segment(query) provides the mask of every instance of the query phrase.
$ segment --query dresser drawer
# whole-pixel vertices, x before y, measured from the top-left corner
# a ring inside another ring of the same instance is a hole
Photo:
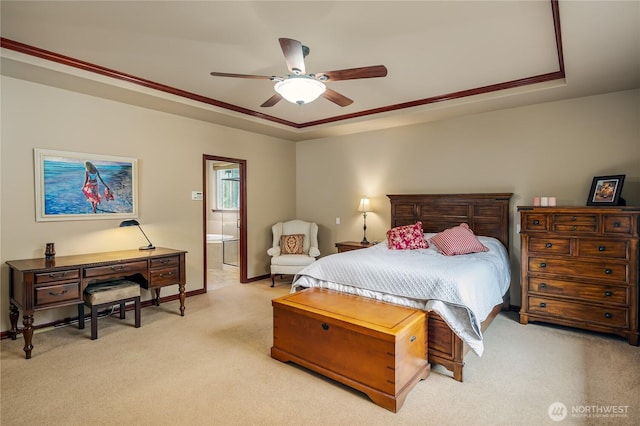
[[[570,254],[571,239],[545,238],[537,238],[533,237],[529,239],[529,244],[528,248],[530,253],[567,255]]]
[[[562,214],[555,214],[553,217],[553,223],[552,230],[560,232],[596,232],[598,227],[598,218],[596,215]]]
[[[523,231],[547,231],[547,215],[541,214],[523,214],[523,219],[521,225]]]
[[[71,281],[69,282],[52,285],[37,286],[34,290],[34,308],[50,307],[57,305],[65,305],[73,301],[81,302],[81,285],[79,281]]]
[[[577,303],[531,296],[528,298],[529,312],[533,314],[542,314],[560,318],[561,319],[570,319],[573,321],[585,321],[615,327],[629,327],[628,314],[628,310],[624,308],[619,308]]]
[[[609,215],[605,215],[604,218],[604,233],[611,234],[616,234],[633,235],[633,228],[632,217],[629,215],[622,216]]]
[[[146,274],[147,270],[147,260],[141,261],[124,263],[101,266],[91,267],[84,269],[84,278],[108,278],[113,275],[121,276],[139,273]]]
[[[590,257],[611,258],[628,259],[629,243],[630,242],[622,240],[593,240],[585,239],[578,241],[578,256]]]
[[[559,275],[566,275],[591,278],[602,280],[617,281],[623,283],[627,283],[627,271],[628,265],[626,264],[593,261],[593,262],[569,259],[561,259],[537,257],[530,257],[528,263],[528,270],[532,273],[539,273]]]
[[[582,299],[597,302],[624,305],[628,305],[628,287],[608,286],[604,285],[588,284],[563,280],[547,279],[536,277],[529,277],[527,287],[529,292],[539,293],[539,295],[560,296],[571,298]]]
[[[34,274],[35,276],[35,284],[46,283],[68,280],[76,279],[76,280],[80,278],[80,269],[72,269],[70,270],[66,270],[38,273]]]
[[[154,288],[177,284],[179,283],[179,270],[178,266],[169,266],[165,268],[154,269],[150,273],[149,284],[149,288]]]

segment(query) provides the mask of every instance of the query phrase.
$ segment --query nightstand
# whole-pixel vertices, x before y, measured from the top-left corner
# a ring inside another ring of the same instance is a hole
[[[340,253],[352,250],[356,250],[371,247],[372,245],[371,243],[367,244],[363,244],[359,242],[353,241],[346,241],[344,242],[339,242],[334,245],[338,248],[338,253]]]

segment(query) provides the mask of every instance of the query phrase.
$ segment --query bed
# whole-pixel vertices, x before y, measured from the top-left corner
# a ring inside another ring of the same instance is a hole
[[[428,300],[422,300],[411,293],[399,295],[395,287],[405,281],[410,289],[415,286],[413,275],[404,275],[405,270],[411,270],[416,261],[408,260],[404,263],[404,257],[420,258],[417,264],[422,264],[427,257],[440,261],[435,254],[433,245],[428,249],[401,251],[386,249],[386,241],[366,249],[346,252],[324,257],[295,276],[291,291],[312,287],[319,287],[373,298],[429,311],[428,324],[428,358],[430,363],[441,365],[452,373],[455,380],[463,381],[464,355],[470,350],[481,356],[483,348],[482,334],[501,310],[508,308],[510,278],[509,263],[509,203],[512,193],[479,193],[475,194],[420,194],[388,195],[391,203],[391,228],[422,222],[423,231],[428,237],[466,222],[482,243],[489,248],[489,252],[450,257],[439,254],[439,259],[450,258],[459,264],[466,261],[464,269],[470,271],[464,279],[474,281],[476,285],[466,286],[478,293],[491,293],[487,300],[476,301],[468,298],[473,296],[455,294],[451,300],[438,296]],[[487,273],[480,269],[474,269],[478,263],[491,264],[490,268],[501,271]],[[388,284],[380,284],[374,277],[384,276],[389,278]],[[494,289],[494,276],[498,283],[499,290]],[[340,275],[331,274],[334,269],[339,271]],[[451,290],[445,289],[440,292],[450,294]],[[387,269],[376,269],[385,264]],[[363,287],[362,282],[371,283]]]

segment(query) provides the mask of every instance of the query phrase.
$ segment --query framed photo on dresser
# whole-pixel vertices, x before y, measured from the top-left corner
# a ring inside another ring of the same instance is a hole
[[[611,176],[604,176],[594,177],[587,202],[587,206],[616,206],[621,205],[624,201],[620,196],[622,191],[625,175],[613,175]]]

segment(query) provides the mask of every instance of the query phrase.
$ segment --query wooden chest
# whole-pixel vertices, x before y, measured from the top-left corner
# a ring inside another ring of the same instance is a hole
[[[291,361],[365,393],[377,404],[394,412],[400,409],[408,393],[418,381],[427,377],[430,372],[430,365],[427,360],[427,340],[426,313],[421,311],[327,290],[312,288],[272,300],[274,320],[274,342],[271,352],[271,357],[284,362]]]

